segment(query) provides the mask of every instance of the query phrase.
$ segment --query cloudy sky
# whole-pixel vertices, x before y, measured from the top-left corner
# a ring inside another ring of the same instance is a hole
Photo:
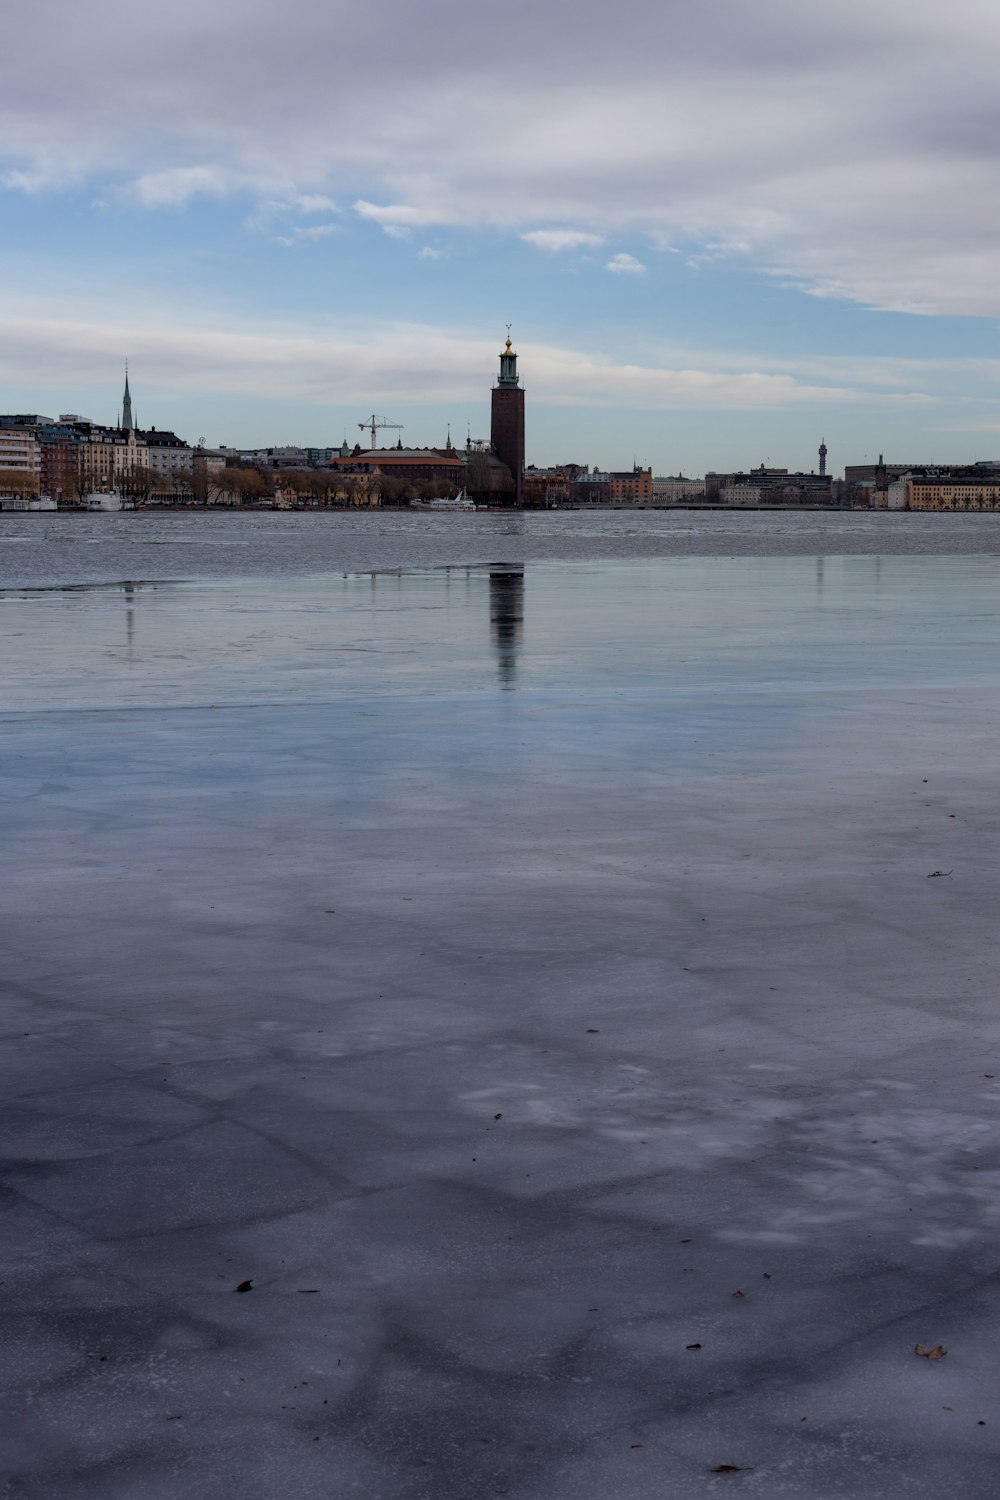
[[[372,409],[404,424],[407,442],[488,433],[489,387],[510,321],[528,396],[528,459],[624,466],[636,458],[665,473],[763,462],[810,468],[825,436],[834,470],[882,451],[899,461],[1000,455],[1000,90],[1000,6],[984,0],[844,0],[826,9],[797,0],[500,0],[282,0],[173,0],[168,7],[113,0],[38,0],[5,18],[0,70],[0,246],[5,294],[0,305],[0,409],[114,417],[127,354],[139,420],[216,443],[339,442]]]

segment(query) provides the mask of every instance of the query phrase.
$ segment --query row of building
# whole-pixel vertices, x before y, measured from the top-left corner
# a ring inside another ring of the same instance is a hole
[[[120,421],[112,428],[71,412],[55,418],[35,413],[0,414],[0,494],[10,497],[39,493],[65,505],[81,504],[89,493],[115,491],[136,502],[165,503],[206,490],[206,477],[227,464],[226,456],[217,450],[196,449],[171,431],[139,428],[134,420],[127,373]]]
[[[61,505],[79,505],[110,491],[132,504],[214,504],[353,505],[406,504],[415,499],[463,493],[481,503],[529,508],[700,505],[726,507],[845,507],[902,510],[1000,510],[1000,462],[987,461],[960,468],[878,462],[847,467],[842,481],[828,475],[826,442],[820,443],[818,470],[806,473],[763,465],[747,471],[707,472],[703,480],[680,475],[658,476],[638,462],[622,471],[604,471],[573,463],[544,468],[525,465],[524,428],[525,400],[517,369],[517,356],[508,337],[492,392],[490,441],[470,439],[457,449],[449,432],[443,447],[374,446],[377,430],[398,425],[375,416],[361,426],[371,431],[371,445],[250,449],[193,447],[171,431],[139,428],[134,416],[127,370],[120,419],[112,428],[71,413],[54,418],[24,413],[0,415],[0,504],[39,494]]]

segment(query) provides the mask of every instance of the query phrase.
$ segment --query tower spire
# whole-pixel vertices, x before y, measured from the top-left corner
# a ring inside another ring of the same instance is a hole
[[[134,430],[134,425],[128,377],[128,362],[126,358],[125,365],[125,382],[122,409],[121,428],[125,433]]]
[[[510,334],[511,324],[506,324],[508,331],[505,348],[500,355],[500,374],[498,384],[502,387],[518,386],[517,361],[517,355],[513,349]]]

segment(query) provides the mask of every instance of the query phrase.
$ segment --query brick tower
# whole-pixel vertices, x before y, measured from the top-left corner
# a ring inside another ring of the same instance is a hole
[[[513,504],[519,508],[523,503],[523,476],[525,455],[524,416],[524,390],[520,388],[517,370],[517,357],[508,334],[505,350],[500,353],[500,372],[498,380],[492,391],[491,422],[491,444],[496,455],[510,469],[514,484]]]

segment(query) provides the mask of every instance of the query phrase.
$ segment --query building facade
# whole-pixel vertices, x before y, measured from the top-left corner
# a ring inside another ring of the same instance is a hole
[[[550,508],[568,504],[570,499],[571,482],[568,476],[558,468],[540,469],[530,465],[524,472],[522,490],[522,500],[525,508]]]
[[[26,428],[0,427],[0,493],[24,495],[39,493],[41,464],[40,447],[34,432]]]
[[[1000,509],[1000,474],[987,468],[973,469],[946,471],[927,470],[908,473],[889,481],[886,498],[887,508],[891,510],[949,511],[994,511]]]
[[[78,435],[69,427],[53,424],[35,429],[39,444],[41,471],[41,493],[58,501],[70,503],[78,499],[81,452],[81,443]]]
[[[704,481],[699,479],[690,479],[682,475],[674,476],[653,476],[652,483],[653,499],[655,504],[678,504],[688,500],[699,500],[705,497]]]
[[[807,506],[829,506],[835,503],[831,475],[792,473],[784,470],[762,468],[753,471],[726,476],[712,475],[713,480],[726,480],[718,489],[718,498],[727,506],[775,506],[784,507]],[[706,499],[709,491],[708,481],[710,476],[706,475]]]
[[[411,484],[428,483],[450,484],[461,489],[466,466],[455,449],[406,449],[399,447],[359,451],[344,457],[339,454],[328,462],[331,469],[359,474],[376,473]]]
[[[151,498],[160,503],[169,503],[172,499],[184,499],[191,494],[193,471],[193,451],[189,445],[172,432],[152,428],[136,435],[147,447],[147,464],[151,478]]]
[[[611,503],[651,503],[653,499],[653,478],[651,469],[643,469],[636,464],[631,471],[613,471],[608,474]]]
[[[81,424],[79,429],[81,440],[80,469],[88,491],[100,492],[128,487],[148,472],[148,449],[134,429],[103,428],[88,424]]]

